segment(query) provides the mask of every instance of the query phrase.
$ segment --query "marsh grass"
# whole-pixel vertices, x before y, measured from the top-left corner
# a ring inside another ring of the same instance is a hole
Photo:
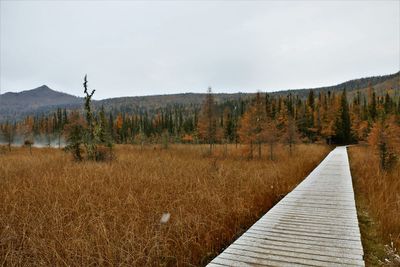
[[[286,148],[276,147],[276,161],[268,161],[268,149],[264,148],[265,158],[246,161],[241,147],[229,146],[225,154],[226,148],[216,146],[213,157],[204,156],[207,147],[190,145],[171,145],[168,150],[150,146],[146,147],[123,145],[115,148],[116,160],[109,162],[74,162],[69,154],[57,149],[41,148],[32,148],[32,156],[26,148],[18,148],[0,156],[0,265],[87,266],[91,265],[150,266],[192,266],[204,265],[221,251],[304,178],[322,159],[330,149],[320,145],[298,145],[291,158]],[[167,223],[159,223],[164,213],[171,214]]]
[[[378,264],[380,262],[384,263],[386,258],[390,256],[385,246],[392,249],[392,252],[400,250],[400,166],[399,162],[391,171],[381,171],[379,158],[376,152],[369,146],[354,146],[349,149],[350,162],[356,196],[358,210],[364,249],[366,253],[367,264],[371,266]],[[396,263],[400,264],[400,260]]]

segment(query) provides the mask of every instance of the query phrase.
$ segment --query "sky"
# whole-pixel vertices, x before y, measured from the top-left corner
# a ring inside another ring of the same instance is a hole
[[[79,96],[83,96],[82,81],[87,73],[90,88],[96,89],[95,99],[114,97],[192,92],[205,92],[210,85],[214,92],[249,92],[318,87],[337,84],[351,79],[392,73],[400,71],[400,1],[193,1],[37,1],[0,1],[0,93],[15,92],[35,88],[44,84],[55,90]]]

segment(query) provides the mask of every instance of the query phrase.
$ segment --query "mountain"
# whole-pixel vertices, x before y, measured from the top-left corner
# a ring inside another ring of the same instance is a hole
[[[105,99],[94,103],[96,107],[104,106],[107,111],[113,110],[114,112],[123,111],[123,113],[136,113],[144,109],[151,111],[156,110],[159,108],[177,104],[182,106],[195,105],[200,105],[203,101],[206,95],[207,94],[195,93],[187,93],[183,94],[163,95],[132,97],[124,97]],[[308,89],[295,89],[272,92],[270,95],[285,96],[291,93],[295,94],[304,99],[308,96],[310,90],[314,90],[314,95],[318,95],[319,92],[338,92],[346,88],[349,97],[351,98],[356,91],[366,94],[368,91],[369,86],[373,86],[378,95],[382,95],[384,90],[392,88],[400,93],[400,72],[388,75],[370,77],[351,80],[337,85],[331,86]],[[215,101],[220,103],[229,100],[245,99],[254,96],[256,93],[242,93],[226,94],[216,93],[214,96]]]
[[[176,105],[185,106],[197,106],[202,104],[204,99],[206,95],[205,93],[183,93],[181,94],[159,95],[146,96],[130,97],[123,97],[106,99],[94,102],[95,107],[99,107],[104,106],[106,110],[122,110],[125,112],[136,112],[144,109],[150,111],[156,110],[164,107]],[[245,93],[235,93],[231,94],[223,93],[215,93],[214,98],[216,102],[221,103],[230,100],[236,100],[242,98],[246,98],[250,97],[255,94]]]
[[[400,85],[399,81],[400,79],[400,71],[393,74],[380,76],[376,76],[364,78],[355,79],[344,82],[337,85],[316,88],[287,90],[279,91],[273,93],[279,95],[286,95],[291,92],[295,91],[295,93],[301,97],[306,97],[310,89],[316,91],[316,93],[321,92],[326,92],[331,91],[331,92],[347,90],[350,94],[355,91],[360,91],[362,92],[367,91],[370,86],[374,87],[374,90],[380,95],[383,91],[383,90],[392,88],[395,89],[399,89]]]
[[[47,113],[54,110],[59,107],[61,108],[74,109],[81,108],[83,104],[83,99],[75,96],[53,90],[44,85],[37,88],[17,93],[6,93],[0,96],[0,121],[11,120],[18,120],[28,115]],[[192,93],[185,93],[183,94],[161,95],[130,97],[122,97],[93,101],[95,108],[103,106],[108,110],[112,110],[116,112],[123,110],[124,112],[133,113],[144,110],[154,110],[164,107],[174,105],[188,106],[192,105],[196,106],[201,104],[206,94]],[[302,98],[306,98],[310,90],[314,90],[316,95],[323,90],[325,92],[330,91],[332,92],[341,91],[345,88],[349,93],[350,98],[354,92],[359,91],[366,93],[370,85],[373,86],[378,95],[382,94],[384,89],[392,89],[400,94],[400,72],[388,75],[370,77],[351,80],[337,85],[310,89],[296,89],[272,92],[271,94],[284,96],[292,92]],[[215,94],[215,100],[220,103],[229,100],[245,99],[254,96],[254,93],[243,93],[225,94]]]
[[[44,85],[37,88],[16,93],[10,92],[0,95],[0,121],[3,121],[7,119],[12,120],[17,120],[27,115],[50,111],[60,107],[72,108],[77,107],[83,103],[81,98],[64,93],[55,91]]]

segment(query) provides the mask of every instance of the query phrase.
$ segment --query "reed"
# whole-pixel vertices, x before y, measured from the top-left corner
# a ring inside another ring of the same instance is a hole
[[[117,159],[111,162],[73,162],[70,155],[56,149],[42,148],[32,148],[32,155],[24,148],[19,148],[0,156],[0,265],[90,266],[94,265],[145,266],[195,266],[204,265],[208,262],[267,211],[281,198],[290,191],[316,166],[329,151],[329,147],[318,145],[298,145],[290,157],[287,147],[275,147],[276,161],[268,161],[268,148],[264,147],[262,159],[247,160],[241,147],[237,148],[233,145],[217,147],[212,157],[204,156],[208,148],[198,145],[175,145],[164,151],[158,147],[145,147],[124,145],[115,147]],[[163,223],[159,222],[164,213]]]
[[[350,162],[357,202],[359,208],[358,212],[364,212],[369,216],[373,223],[373,227],[367,226],[365,231],[362,230],[364,250],[365,248],[368,254],[378,254],[374,256],[384,262],[387,255],[378,255],[380,249],[378,245],[370,243],[381,243],[399,251],[400,249],[400,164],[398,163],[389,171],[383,171],[380,167],[380,162],[378,154],[371,146],[354,146],[349,148]],[[370,233],[375,230],[377,233]]]

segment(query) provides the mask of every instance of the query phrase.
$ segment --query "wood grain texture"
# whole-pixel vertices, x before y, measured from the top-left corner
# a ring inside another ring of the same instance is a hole
[[[355,203],[352,181],[346,147],[337,147],[292,191],[251,227],[240,237],[215,258],[211,262],[208,266],[365,266],[363,259],[363,253]]]

